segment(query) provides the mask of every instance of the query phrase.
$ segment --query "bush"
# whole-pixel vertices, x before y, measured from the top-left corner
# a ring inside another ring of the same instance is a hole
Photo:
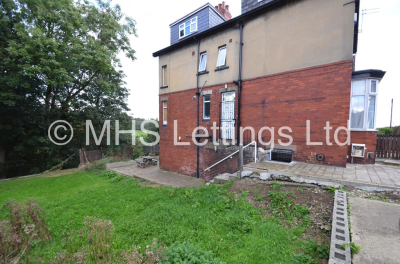
[[[132,159],[136,159],[144,155],[143,151],[139,148],[138,147],[134,147],[132,151]]]
[[[389,127],[385,127],[383,128],[379,128],[378,135],[383,136],[388,136],[392,135],[392,131]]]
[[[387,127],[379,128],[378,135],[383,136],[396,136],[400,135],[400,126],[396,126],[391,128],[389,127]]]
[[[167,248],[165,252],[166,256],[162,263],[168,264],[177,263],[182,263],[203,264],[218,264],[223,263],[214,257],[212,252],[204,250],[202,248],[190,244],[186,242],[174,244]]]
[[[114,182],[117,182],[122,180],[123,178],[124,177],[120,175],[113,171],[101,171],[103,172],[99,173],[99,176],[102,177],[110,179]]]

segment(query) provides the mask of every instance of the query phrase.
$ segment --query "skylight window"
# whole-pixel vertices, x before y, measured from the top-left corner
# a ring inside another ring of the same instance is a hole
[[[197,31],[197,17],[195,17],[187,21],[179,26],[179,38],[182,38],[193,33]]]

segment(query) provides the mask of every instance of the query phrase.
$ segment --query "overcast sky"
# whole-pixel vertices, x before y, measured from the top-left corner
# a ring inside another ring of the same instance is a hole
[[[131,95],[128,100],[128,104],[134,117],[153,118],[158,118],[158,94],[159,90],[158,73],[158,58],[153,58],[152,53],[170,45],[170,33],[169,24],[207,3],[207,1],[197,0],[176,0],[164,1],[160,0],[150,1],[116,0],[112,2],[120,4],[123,12],[137,21],[138,38],[131,37],[131,45],[136,51],[137,60],[133,62],[121,57],[123,70],[127,76],[125,80]],[[356,59],[356,70],[369,69],[380,69],[387,72],[379,87],[377,127],[389,126],[390,120],[390,101],[394,97],[393,120],[393,125],[400,125],[400,83],[396,76],[400,75],[400,54],[399,50],[400,44],[399,30],[400,20],[400,0],[361,0],[361,10],[366,9],[379,8],[379,13],[364,15],[362,32],[359,36],[358,51]],[[227,0],[233,17],[240,15],[241,0]],[[223,1],[211,0],[210,3],[214,6]]]

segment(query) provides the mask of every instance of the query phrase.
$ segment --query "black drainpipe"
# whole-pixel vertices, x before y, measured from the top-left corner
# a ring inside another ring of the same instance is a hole
[[[240,115],[241,111],[241,98],[242,80],[242,76],[241,78],[242,72],[242,59],[243,39],[243,29],[244,25],[240,23],[239,27],[240,37],[239,56],[239,74],[238,81],[234,81],[234,83],[238,85],[238,106],[237,125],[237,135],[236,133],[237,141],[237,145],[239,145],[240,137],[240,130],[241,120]]]
[[[199,82],[199,76],[197,68],[199,64],[199,60],[200,58],[199,54],[200,50],[200,40],[197,40],[195,37],[194,40],[196,40],[198,45],[197,50],[197,62],[196,69],[197,83],[196,85],[197,89],[196,93],[197,101],[197,127],[199,127],[199,111],[200,101]],[[199,162],[200,148],[198,144],[197,145],[197,164],[196,173],[196,177],[199,178]]]

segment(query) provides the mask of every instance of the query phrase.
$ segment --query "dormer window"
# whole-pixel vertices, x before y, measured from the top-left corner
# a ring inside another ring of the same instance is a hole
[[[191,34],[197,31],[197,17],[195,17],[187,21],[179,26],[179,38],[182,38]]]

